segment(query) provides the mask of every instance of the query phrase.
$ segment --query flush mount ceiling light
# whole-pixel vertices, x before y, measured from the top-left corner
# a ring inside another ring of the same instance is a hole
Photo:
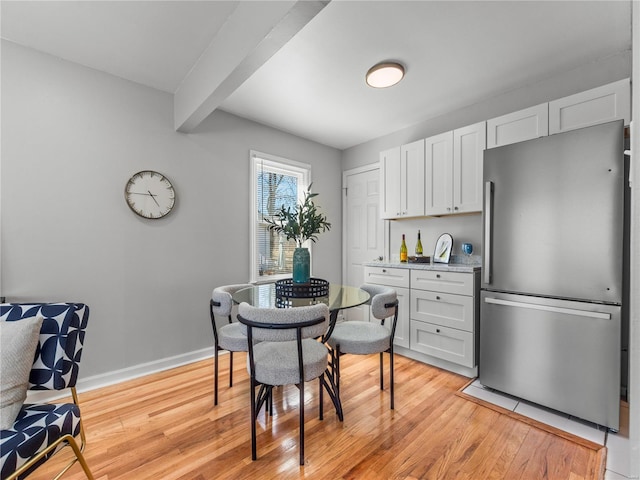
[[[384,88],[392,86],[396,84],[402,80],[405,71],[403,66],[401,64],[394,62],[382,62],[370,68],[366,75],[366,81],[369,86],[376,88]]]

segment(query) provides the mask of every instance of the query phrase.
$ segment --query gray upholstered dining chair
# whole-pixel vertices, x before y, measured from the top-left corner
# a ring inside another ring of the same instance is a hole
[[[210,313],[211,321],[214,337],[214,405],[218,405],[219,352],[223,350],[229,351],[229,387],[231,388],[233,384],[233,352],[247,352],[247,337],[241,330],[240,325],[232,319],[233,300],[232,295],[239,290],[253,286],[250,284],[233,284],[235,285],[220,286],[213,290],[210,302]],[[227,323],[219,327],[216,322],[216,317],[224,318]]]
[[[246,331],[249,346],[248,361],[248,369],[250,374],[252,459],[257,460],[256,418],[263,405],[270,406],[273,387],[294,384],[299,388],[299,403],[300,441],[299,445],[300,465],[304,465],[304,383],[318,378],[320,383],[320,396],[319,407],[321,420],[323,411],[322,398],[323,388],[327,388],[324,377],[328,362],[328,348],[316,339],[326,332],[329,321],[329,310],[327,304],[287,308],[257,308],[241,302],[238,312],[238,319]],[[256,396],[256,389],[259,385],[260,388]]]
[[[379,321],[346,321],[337,324],[327,342],[331,348],[331,354],[332,370],[336,378],[334,379],[339,396],[340,388],[340,355],[349,354],[365,355],[379,353],[380,357],[380,389],[384,390],[383,353],[389,353],[390,363],[390,408],[394,410],[394,354],[393,345],[398,315],[398,303],[396,291],[389,287],[364,283],[360,288],[370,293],[369,303],[372,316]],[[385,319],[393,317],[390,325],[385,325]]]

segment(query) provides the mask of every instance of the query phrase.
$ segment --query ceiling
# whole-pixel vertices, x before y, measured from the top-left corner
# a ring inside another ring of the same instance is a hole
[[[335,0],[321,4],[269,53],[243,67],[244,73],[223,89],[217,89],[217,101],[210,103],[210,112],[217,108],[341,150],[611,55],[631,49],[631,1],[349,1]],[[184,91],[208,52],[210,65],[224,65],[232,54],[247,59],[250,54],[237,52],[238,45],[266,19],[265,8],[286,10],[297,2],[199,1],[1,1],[1,38],[170,93]],[[398,60],[406,66],[406,78],[396,86],[385,89],[372,89],[365,84],[364,75],[371,66],[383,60]],[[260,46],[273,41],[273,30],[266,25]],[[225,83],[210,71],[211,83]],[[206,73],[199,73],[200,86],[207,83]]]

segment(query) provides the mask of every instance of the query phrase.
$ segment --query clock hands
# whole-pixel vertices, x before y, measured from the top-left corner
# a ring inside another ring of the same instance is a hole
[[[153,194],[149,192],[150,193],[134,192],[128,192],[128,194],[144,195],[153,197],[157,196],[157,194]]]
[[[160,205],[156,199],[157,194],[154,194],[147,190],[147,193],[139,192],[127,192],[130,194],[150,196],[151,197],[158,207],[160,207]]]
[[[157,195],[152,194],[148,189],[148,193],[154,201],[159,208],[160,206],[158,202],[155,197]]]

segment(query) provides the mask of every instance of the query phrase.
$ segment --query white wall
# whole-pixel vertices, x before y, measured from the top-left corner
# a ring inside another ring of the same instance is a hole
[[[253,149],[311,164],[315,192],[319,192],[318,203],[333,223],[332,231],[322,234],[313,253],[323,260],[315,263],[314,275],[334,281],[341,279],[341,152],[222,112],[216,112],[191,134],[176,133],[173,128],[173,100],[171,95],[2,41],[2,155],[1,202],[2,294],[10,301],[76,301],[88,304],[91,312],[83,357],[82,379],[211,348],[212,334],[207,309],[211,291],[217,285],[248,281],[249,269],[249,149]],[[177,207],[162,220],[143,220],[131,212],[124,201],[124,185],[132,174],[143,169],[159,170],[171,179],[177,191]]]

